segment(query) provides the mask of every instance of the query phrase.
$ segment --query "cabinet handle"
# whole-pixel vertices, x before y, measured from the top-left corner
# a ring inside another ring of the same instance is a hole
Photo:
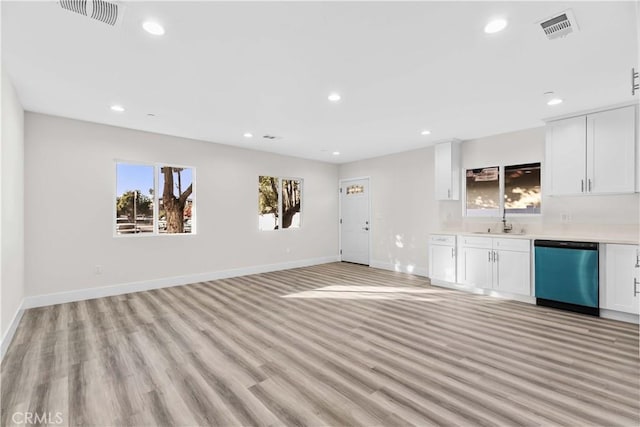
[[[491,262],[492,260],[491,255],[491,251],[488,251],[488,262]]]
[[[494,262],[498,262],[498,253],[496,250],[494,253]]]
[[[591,192],[591,187],[592,187],[591,183],[591,179],[588,179],[588,192]]]
[[[584,192],[584,179],[581,179],[581,192]]]
[[[640,291],[637,290],[637,286],[639,283],[637,279],[635,277],[634,279],[634,298],[638,293],[639,295]]]
[[[450,199],[451,197],[451,191],[452,190],[448,189],[448,194],[447,198]]]
[[[451,253],[453,259],[455,256],[455,248],[453,247],[451,249]]]

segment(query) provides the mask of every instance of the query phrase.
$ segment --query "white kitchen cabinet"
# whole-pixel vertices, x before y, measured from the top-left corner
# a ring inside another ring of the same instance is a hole
[[[605,249],[605,278],[603,300],[600,304],[602,308],[623,312],[636,314],[640,314],[640,267],[635,267],[640,264],[638,262],[638,246],[633,245],[613,244],[606,244]]]
[[[461,237],[460,250],[459,270],[458,274],[460,283],[478,288],[493,289],[513,294],[524,295],[531,295],[530,284],[530,268],[531,262],[530,241],[526,239],[479,237],[465,237]]]
[[[456,140],[440,143],[435,145],[434,161],[435,165],[434,171],[435,191],[436,200],[459,200],[460,194],[460,142]]]
[[[548,123],[546,129],[546,163],[544,170],[547,176],[547,182],[549,194],[558,195],[570,195],[583,193],[584,189],[586,149],[586,120],[585,116],[581,116]]]
[[[633,193],[635,188],[635,108],[631,106],[587,115],[587,165],[586,169],[587,191],[594,194],[617,193]]]
[[[491,250],[487,249],[468,247],[462,247],[460,255],[461,257],[461,272],[460,283],[480,288],[492,288],[492,269],[493,265],[491,261]]]
[[[429,276],[431,280],[442,281],[456,283],[456,235],[433,235],[430,237],[429,254]]]
[[[502,291],[515,294],[526,295],[531,295],[530,282],[530,251],[525,252],[521,252],[502,250],[497,250],[495,253],[496,259],[494,263],[494,277],[493,288]]]
[[[636,145],[635,105],[580,116],[548,122],[546,132],[546,160],[545,173],[547,177],[548,193],[552,195],[604,194],[631,193],[635,191]]]

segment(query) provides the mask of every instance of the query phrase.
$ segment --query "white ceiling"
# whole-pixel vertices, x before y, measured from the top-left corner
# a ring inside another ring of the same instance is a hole
[[[633,100],[630,91],[630,71],[638,62],[638,5],[634,2],[296,2],[126,2],[122,24],[114,28],[62,9],[56,2],[2,2],[2,59],[26,110],[338,163],[422,147],[447,138],[468,139],[543,125],[541,118]],[[581,31],[549,42],[535,22],[572,7]],[[166,27],[166,35],[157,38],[142,31],[141,22],[154,17]],[[487,35],[482,31],[490,17],[508,18],[509,25],[502,33]],[[554,91],[566,102],[553,108],[546,105],[545,91]],[[342,102],[333,105],[326,98],[332,90],[342,94]],[[119,115],[108,108],[116,102],[127,110]],[[265,133],[280,136],[280,140],[268,141],[261,138]],[[246,131],[256,135],[251,141],[242,137]],[[430,136],[419,135],[422,129],[432,130]]]

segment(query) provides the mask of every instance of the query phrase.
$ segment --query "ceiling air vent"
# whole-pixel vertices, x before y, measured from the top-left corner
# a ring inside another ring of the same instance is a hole
[[[272,135],[266,134],[265,136],[264,134],[262,138],[270,140],[280,139],[280,137]]]
[[[112,26],[115,26],[121,19],[123,6],[116,1],[96,0],[60,0],[58,2],[63,9],[71,11],[88,17],[94,20],[102,22]]]
[[[549,40],[563,37],[579,29],[572,11],[573,10],[569,9],[558,14],[539,23],[542,29]]]
[[[60,0],[59,3],[62,8],[86,16],[87,14],[87,0]]]

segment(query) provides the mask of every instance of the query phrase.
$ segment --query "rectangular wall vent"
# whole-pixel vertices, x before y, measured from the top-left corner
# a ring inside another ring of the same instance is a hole
[[[575,18],[571,9],[565,11],[558,14],[539,23],[546,36],[550,40],[566,36],[571,33],[579,30]]]

